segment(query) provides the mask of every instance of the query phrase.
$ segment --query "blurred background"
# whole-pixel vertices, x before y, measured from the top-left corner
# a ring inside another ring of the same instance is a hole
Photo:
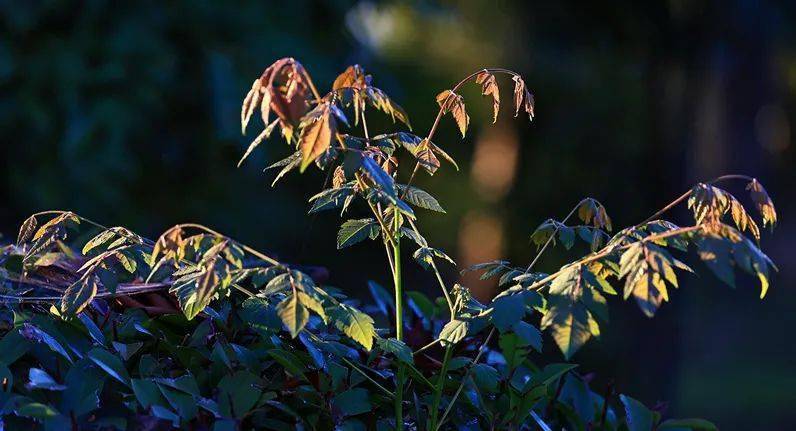
[[[364,299],[369,278],[388,286],[389,276],[378,246],[370,242],[339,253],[333,240],[340,221],[335,212],[306,217],[307,198],[319,190],[323,174],[291,175],[271,189],[274,174],[261,169],[289,153],[285,143],[275,138],[260,147],[239,170],[234,166],[253,135],[240,137],[238,108],[253,79],[275,59],[290,55],[300,60],[323,89],[349,64],[359,63],[374,75],[374,82],[409,112],[416,133],[425,134],[436,115],[435,95],[474,70],[490,65],[521,71],[537,99],[537,118],[513,118],[506,102],[496,126],[491,125],[490,105],[473,85],[464,91],[473,128],[463,141],[451,120],[445,119],[435,141],[460,161],[460,173],[445,165],[433,179],[423,175],[416,183],[436,195],[449,214],[422,213],[420,225],[429,240],[456,258],[460,266],[502,257],[524,266],[536,252],[528,236],[547,217],[561,218],[585,195],[601,200],[618,228],[640,221],[696,183],[727,172],[758,176],[776,202],[782,221],[773,235],[765,233],[761,244],[781,269],[762,303],[756,281],[745,277],[736,292],[721,284],[702,266],[652,319],[645,318],[633,303],[613,301],[612,318],[600,342],[590,342],[574,359],[584,372],[596,372],[595,390],[615,379],[618,390],[632,394],[649,405],[668,400],[671,416],[707,416],[726,430],[791,429],[796,419],[796,345],[791,334],[796,325],[796,254],[792,253],[796,188],[791,125],[796,118],[796,5],[757,1],[561,2],[492,1],[371,3],[343,1],[239,2],[203,1],[137,2],[32,0],[0,2],[0,191],[0,229],[9,239],[27,214],[43,209],[69,209],[109,225],[124,225],[153,238],[172,224],[189,220],[207,224],[290,262],[324,265],[331,270],[331,282]],[[538,267],[548,271],[587,250],[554,250]],[[408,276],[409,288],[436,293],[432,278],[414,268]],[[495,294],[495,285],[463,277],[483,300]],[[394,130],[390,122],[373,120],[374,133]],[[670,218],[687,224],[689,213],[681,207]],[[500,81],[504,101],[510,100],[511,81]],[[728,188],[748,203],[741,183]],[[548,338],[546,356],[561,360]],[[461,276],[450,266],[445,274],[451,282]]]

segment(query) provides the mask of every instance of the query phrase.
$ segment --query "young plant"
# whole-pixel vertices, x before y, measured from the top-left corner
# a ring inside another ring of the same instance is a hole
[[[241,122],[243,131],[258,110],[264,127],[242,156],[241,163],[278,127],[292,153],[270,167],[281,168],[274,182],[293,170],[304,171],[312,166],[327,172],[332,184],[310,199],[310,213],[334,209],[343,214],[362,210],[368,213],[343,222],[336,239],[339,249],[370,239],[381,242],[393,281],[392,295],[373,281],[368,285],[376,303],[372,316],[360,310],[338,290],[324,285],[323,272],[286,264],[207,227],[190,223],[173,226],[152,242],[123,227],[109,228],[70,212],[50,211],[33,215],[22,224],[17,243],[5,246],[0,254],[0,275],[3,280],[0,351],[0,423],[15,429],[41,422],[48,429],[150,429],[157,427],[204,429],[439,429],[710,430],[716,426],[701,419],[662,420],[663,409],[651,409],[610,387],[598,394],[589,387],[591,376],[575,373],[573,364],[540,364],[533,354],[542,350],[542,330],[548,330],[567,360],[600,330],[600,324],[608,319],[607,296],[632,297],[650,318],[678,284],[678,272],[692,270],[676,256],[692,249],[723,282],[734,285],[737,267],[758,277],[764,297],[773,265],[757,246],[761,228],[738,199],[717,185],[735,181],[745,182],[764,226],[776,224],[777,216],[772,201],[756,179],[732,174],[696,186],[646,220],[611,235],[613,225],[603,205],[590,197],[582,200],[563,219],[543,222],[530,237],[540,250],[526,267],[499,261],[474,266],[485,278],[496,277],[505,289],[487,305],[475,300],[465,286],[446,283],[436,265],[453,260],[426,240],[416,226],[419,210],[444,211],[435,197],[411,184],[420,171],[433,175],[441,166],[439,157],[457,165],[433,140],[443,117],[450,114],[464,137],[470,122],[460,88],[473,81],[493,103],[493,122],[500,111],[499,75],[513,80],[513,111],[534,115],[533,98],[519,74],[503,69],[482,69],[437,96],[439,111],[425,138],[412,133],[406,113],[358,66],[350,66],[334,82],[330,91],[321,96],[305,67],[290,57],[275,62],[254,82],[242,105]],[[436,301],[403,288],[402,262],[409,243],[413,259],[432,274],[443,295]],[[548,274],[535,270],[545,251],[558,242],[569,249],[581,238],[591,252]],[[380,111],[410,129],[372,135],[367,121],[372,111]],[[660,218],[672,208],[685,202],[694,211],[694,222],[682,227]],[[376,329],[376,313],[392,319],[392,330]],[[400,160],[411,163],[405,182],[398,169]]]

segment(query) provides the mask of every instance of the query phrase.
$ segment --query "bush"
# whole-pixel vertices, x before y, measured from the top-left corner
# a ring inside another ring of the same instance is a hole
[[[505,69],[479,70],[437,96],[439,113],[425,138],[412,134],[407,114],[357,66],[349,67],[335,80],[331,91],[321,96],[303,65],[290,57],[276,61],[254,82],[242,105],[242,131],[258,111],[264,127],[243,155],[241,162],[278,128],[294,152],[268,168],[279,168],[275,182],[291,171],[314,167],[327,172],[332,184],[310,199],[310,211],[369,212],[343,222],[337,236],[338,249],[371,240],[382,244],[393,278],[393,292],[369,282],[373,303],[363,311],[339,289],[325,285],[326,271],[284,263],[207,227],[192,223],[173,226],[153,242],[123,227],[107,227],[67,211],[35,213],[22,224],[17,242],[2,248],[3,301],[0,358],[2,422],[9,430],[43,426],[47,429],[368,429],[712,430],[715,426],[701,419],[663,419],[663,408],[652,409],[611,387],[595,393],[573,363],[540,363],[533,352],[542,351],[542,330],[548,331],[567,360],[587,341],[600,334],[600,325],[608,319],[607,296],[633,297],[645,315],[652,317],[689,266],[675,256],[692,250],[721,281],[734,286],[736,268],[758,277],[764,297],[773,265],[757,246],[761,228],[741,203],[717,184],[744,181],[764,226],[776,224],[775,208],[758,180],[734,174],[698,184],[645,221],[611,234],[612,222],[600,201],[584,198],[562,220],[545,220],[530,237],[540,250],[527,267],[497,260],[468,269],[483,272],[482,278],[497,277],[504,290],[487,305],[474,300],[466,286],[447,284],[436,265],[456,263],[441,250],[431,246],[414,223],[421,211],[445,212],[434,196],[412,184],[417,174],[435,174],[444,160],[457,165],[432,139],[442,119],[449,114],[464,137],[470,120],[459,88],[474,81],[493,105],[496,120],[501,102],[497,77],[508,76],[513,84],[511,103],[516,118],[521,111],[533,119],[534,99],[520,75]],[[434,299],[402,287],[402,263],[408,253],[438,281],[442,296]],[[591,252],[550,273],[537,272],[536,266],[546,249],[559,244],[568,249],[583,241]],[[370,136],[366,112],[381,111],[410,130]],[[694,211],[694,223],[681,227],[660,217],[682,202]],[[407,181],[399,182],[399,161],[410,162]],[[376,328],[376,320],[391,322],[392,329]]]

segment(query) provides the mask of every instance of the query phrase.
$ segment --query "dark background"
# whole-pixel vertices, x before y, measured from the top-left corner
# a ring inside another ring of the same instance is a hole
[[[338,253],[333,243],[339,219],[334,213],[306,217],[306,199],[320,189],[322,174],[291,175],[273,190],[263,167],[289,153],[285,144],[276,138],[261,147],[240,170],[234,166],[252,136],[239,136],[239,105],[254,78],[277,57],[294,56],[303,63],[323,90],[346,65],[360,62],[409,114],[418,135],[427,132],[436,113],[435,94],[483,66],[502,66],[520,71],[537,97],[537,120],[513,119],[505,106],[497,125],[490,126],[490,107],[473,86],[464,93],[472,119],[472,130],[462,142],[450,120],[444,121],[436,141],[460,160],[461,173],[446,167],[432,179],[424,176],[417,183],[438,196],[448,215],[422,214],[420,225],[429,239],[464,264],[504,257],[523,265],[534,256],[528,235],[547,217],[562,218],[581,197],[592,196],[604,203],[618,228],[638,222],[697,182],[725,173],[743,173],[759,177],[777,203],[781,221],[774,235],[765,233],[761,244],[780,267],[771,291],[761,303],[756,282],[747,277],[734,292],[700,267],[651,321],[632,304],[616,300],[602,341],[589,343],[575,358],[583,372],[597,372],[596,389],[615,377],[618,388],[649,404],[667,399],[672,416],[707,416],[725,429],[791,429],[796,418],[796,350],[791,333],[796,325],[794,235],[794,151],[790,126],[796,118],[796,11],[793,6],[758,1],[578,2],[462,2],[358,3],[345,1],[291,2],[152,1],[146,2],[0,1],[0,194],[0,231],[11,237],[27,214],[44,209],[69,209],[106,224],[125,225],[153,238],[174,222],[202,222],[289,261],[328,266],[334,282],[352,295],[364,297],[368,278],[389,284],[379,246],[369,243]],[[408,275],[409,288],[434,292],[433,279],[415,270]],[[584,250],[568,254],[555,250],[538,269],[551,270]],[[494,286],[466,279],[482,299],[494,294]],[[374,120],[374,133],[392,130],[388,122]],[[511,82],[501,81],[504,102],[510,100]],[[680,208],[671,217],[688,224],[688,213]],[[728,187],[744,200],[743,184]],[[449,266],[445,275],[453,281],[459,274]],[[547,340],[550,359],[561,360]]]

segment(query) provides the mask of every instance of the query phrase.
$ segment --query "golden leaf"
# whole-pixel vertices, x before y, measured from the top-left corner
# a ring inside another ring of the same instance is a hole
[[[492,96],[493,100],[493,123],[496,123],[498,115],[500,103],[499,89],[494,75],[485,70],[480,72],[476,78],[476,83],[481,84],[482,86],[482,95],[487,96]]]
[[[532,121],[535,115],[535,103],[533,95],[526,89],[525,94],[524,108],[526,112],[529,116],[529,119]]]
[[[342,165],[338,165],[335,169],[333,174],[332,181],[333,188],[338,189],[344,184],[346,180],[344,170]]]
[[[443,112],[443,114],[450,112],[454,118],[458,126],[463,137],[465,136],[469,123],[469,116],[466,112],[465,105],[461,96],[449,90],[445,90],[437,95],[436,100]]]
[[[337,90],[343,88],[363,88],[367,85],[364,71],[361,66],[357,65],[350,66],[336,78],[333,84],[333,90]]]
[[[336,125],[328,104],[324,107],[319,107],[320,111],[316,118],[309,123],[303,126],[300,133],[298,146],[302,156],[300,171],[303,172],[312,162],[329,148],[333,137],[336,131]]]
[[[253,83],[243,102],[241,110],[241,130],[245,135],[245,131],[252,114],[259,101],[262,94],[261,89],[262,81],[259,77]]]
[[[512,79],[515,82],[514,95],[515,118],[517,117],[522,106],[522,102],[525,91],[525,83],[519,75],[514,75]]]
[[[756,179],[752,179],[752,181],[747,185],[746,189],[750,191],[751,198],[762,217],[764,227],[769,224],[772,226],[777,222],[777,214],[773,202],[765,189]]]
[[[428,175],[433,175],[437,171],[441,165],[438,159],[431,148],[428,144],[428,141],[424,139],[415,155],[420,166],[430,174]]]

